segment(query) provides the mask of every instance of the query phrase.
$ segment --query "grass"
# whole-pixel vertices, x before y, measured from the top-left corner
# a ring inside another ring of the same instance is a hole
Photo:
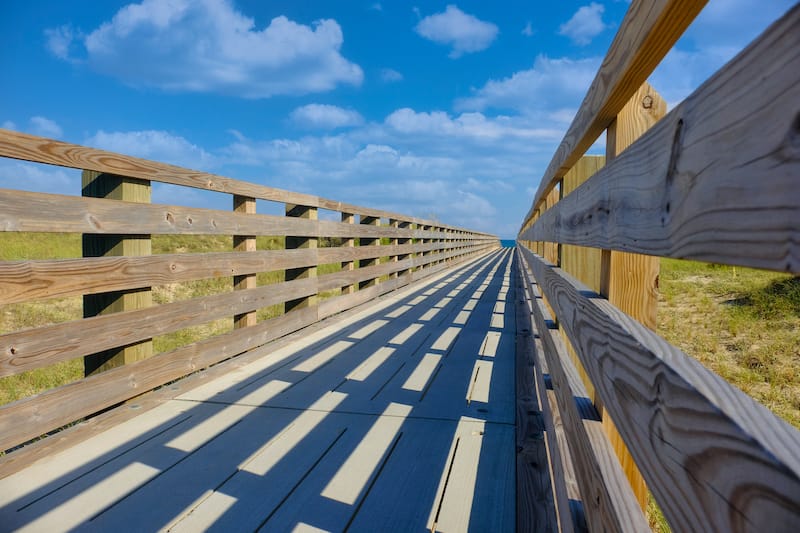
[[[21,234],[0,232],[0,260],[43,259],[62,259],[80,257],[82,245],[80,234],[25,233]],[[82,318],[82,297],[73,297],[0,306],[0,334],[75,320]],[[0,379],[0,405],[33,395],[39,392],[81,379],[83,375],[83,359],[79,358]],[[232,238],[224,236],[198,235],[184,235],[170,236],[154,235],[151,242],[153,254],[226,252],[232,250]],[[152,288],[154,304],[163,304],[232,291],[233,278],[229,276],[156,286]],[[153,338],[155,353],[164,352],[213,336],[233,330],[233,318],[228,317]],[[256,240],[258,250],[283,249],[284,237],[259,236]],[[256,282],[260,286],[284,281],[284,271],[258,273]],[[260,308],[257,313],[259,322],[283,314],[283,304]],[[318,266],[318,276],[340,270],[339,263]],[[319,295],[322,299],[339,294],[337,289]],[[337,245],[336,241],[325,241],[322,245]]]
[[[669,259],[661,259],[658,334],[770,409],[793,426],[800,428],[800,277],[758,270]],[[651,495],[647,511],[651,529],[659,533],[671,530]]]

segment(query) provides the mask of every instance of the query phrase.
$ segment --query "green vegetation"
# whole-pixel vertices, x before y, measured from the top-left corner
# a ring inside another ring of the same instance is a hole
[[[800,277],[757,270],[669,259],[661,259],[660,296],[658,315],[658,334],[766,406],[795,427],[800,427]],[[647,512],[651,527],[657,532],[669,532],[669,527],[651,495]]]
[[[0,260],[41,259],[62,259],[81,257],[81,236],[77,234],[28,233],[22,234],[0,232]],[[82,297],[64,298],[0,306],[0,334],[80,319],[82,315]],[[78,358],[47,367],[0,379],[0,406],[60,385],[83,378],[83,359]],[[232,250],[232,238],[225,236],[197,235],[179,235],[173,236],[155,235],[151,238],[153,254],[226,252]],[[232,291],[233,280],[231,276],[156,286],[152,288],[154,304],[163,304]],[[230,317],[153,338],[155,352],[166,352],[193,342],[231,331],[234,320]],[[257,237],[257,249],[262,250],[284,248],[284,237]],[[256,282],[259,286],[284,281],[284,271],[258,273]],[[283,314],[283,304],[261,308],[257,313],[259,322]],[[338,271],[341,266],[337,263],[318,266],[318,276]],[[334,246],[340,244],[339,240],[330,239],[322,241],[321,246]],[[340,290],[331,290],[320,295],[322,299],[340,294]]]

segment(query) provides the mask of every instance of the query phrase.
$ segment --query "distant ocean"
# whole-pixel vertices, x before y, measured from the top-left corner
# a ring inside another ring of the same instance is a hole
[[[516,241],[514,240],[501,240],[501,245],[504,247],[515,247],[516,245]]]

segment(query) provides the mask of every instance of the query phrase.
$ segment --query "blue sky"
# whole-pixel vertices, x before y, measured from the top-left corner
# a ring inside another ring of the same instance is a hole
[[[0,126],[270,185],[496,233],[513,239],[551,156],[572,119],[629,5],[626,1],[484,2],[181,0],[108,1],[0,1],[0,65],[4,74],[0,90]],[[673,107],[795,3],[789,0],[713,0],[649,80]],[[78,171],[0,160],[0,187],[77,195],[80,183]],[[157,185],[153,201],[229,209],[229,198]]]

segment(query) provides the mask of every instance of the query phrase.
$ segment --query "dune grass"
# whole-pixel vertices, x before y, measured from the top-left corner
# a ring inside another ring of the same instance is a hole
[[[669,259],[661,259],[658,334],[767,407],[790,424],[800,428],[800,277],[758,270]],[[671,530],[651,495],[647,513],[652,530],[661,533]]]

